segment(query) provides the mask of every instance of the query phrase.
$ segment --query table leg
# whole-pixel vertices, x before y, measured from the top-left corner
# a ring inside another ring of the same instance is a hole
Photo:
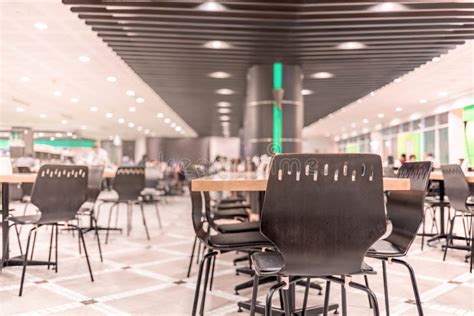
[[[444,181],[440,180],[442,181],[439,181],[439,193],[441,205],[439,209],[440,209],[440,230],[438,235],[434,236],[427,241],[428,245],[432,242],[436,240],[444,239],[448,236],[446,236],[445,227],[445,212],[446,210],[443,204],[445,200],[445,192]]]
[[[9,258],[8,239],[9,241],[9,224],[7,218],[9,214],[9,184],[4,182],[2,184],[2,263],[0,269],[2,269],[4,265],[4,261],[7,261]]]

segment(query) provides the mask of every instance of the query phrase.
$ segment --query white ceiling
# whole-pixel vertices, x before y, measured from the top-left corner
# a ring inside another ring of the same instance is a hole
[[[25,126],[41,131],[78,131],[84,136],[102,138],[118,135],[124,138],[135,138],[147,132],[151,135],[166,137],[185,137],[196,136],[195,132],[147,85],[87,26],[59,0],[25,1],[10,1],[0,0],[0,127]],[[48,27],[41,31],[34,26],[37,22],[45,23]],[[84,63],[79,60],[80,55],[90,57],[90,62]],[[125,95],[128,89],[137,92],[134,97]],[[116,82],[109,82],[105,79],[109,76],[116,76]],[[143,103],[136,103],[137,96],[145,99]],[[53,91],[60,91],[62,96],[54,96]],[[79,98],[77,103],[70,102],[70,98]],[[113,118],[106,118],[106,113],[113,113]],[[119,117],[125,119],[124,123],[118,124]],[[136,107],[136,112],[130,112],[129,107]],[[164,114],[162,118],[156,117],[159,112]],[[182,131],[176,130],[175,124],[181,127]],[[170,122],[165,124],[165,118],[169,118]],[[132,121],[133,127],[127,126]],[[42,113],[48,117],[41,118]],[[97,112],[90,111],[95,107]]]
[[[463,107],[474,103],[474,41],[469,41],[446,54],[441,56],[437,62],[432,61],[419,67],[400,78],[401,82],[393,82],[376,91],[374,95],[369,95],[314,123],[304,129],[304,139],[319,138],[329,138],[336,140],[351,137],[402,122],[438,113],[445,112],[453,108]],[[379,118],[379,114],[383,114],[383,118]]]

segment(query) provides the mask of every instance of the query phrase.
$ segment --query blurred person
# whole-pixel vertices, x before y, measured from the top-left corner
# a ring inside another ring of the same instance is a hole
[[[145,153],[142,157],[142,159],[138,162],[137,166],[144,167],[145,167],[148,161],[147,153],[146,155]]]
[[[400,155],[399,161],[401,165],[407,162],[407,160],[406,153],[405,155],[404,153]]]
[[[87,158],[87,164],[92,166],[103,165],[105,166],[110,164],[110,161],[108,156],[108,152],[104,149],[102,148],[96,143],[96,144],[93,148],[92,152],[90,152]]]
[[[128,156],[124,156],[122,157],[121,166],[133,166],[135,165],[133,160],[129,157]]]
[[[33,170],[39,167],[39,160],[34,158],[33,154],[29,153],[30,154],[24,154],[26,155],[20,157],[15,160],[14,165],[16,167],[27,167]]]
[[[416,155],[412,154],[409,156],[409,162],[416,162],[417,160],[417,159]]]

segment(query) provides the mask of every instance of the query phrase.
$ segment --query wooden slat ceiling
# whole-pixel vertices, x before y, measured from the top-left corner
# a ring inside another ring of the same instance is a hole
[[[246,72],[251,64],[280,62],[301,64],[305,73],[304,88],[314,92],[305,97],[305,125],[309,124],[385,85],[404,74],[474,37],[474,1],[418,0],[391,2],[405,5],[405,10],[386,12],[373,11],[373,6],[383,1],[344,0],[282,0],[278,1],[248,0],[220,0],[227,10],[215,12],[198,10],[197,6],[203,2],[196,0],[161,1],[85,0],[63,0],[89,26],[200,135],[222,135],[216,103],[220,101],[232,102],[231,133],[237,135],[241,123],[245,98]],[[225,41],[232,46],[228,49],[206,49],[203,44],[211,40]],[[360,42],[366,45],[364,49],[342,50],[336,46],[345,42]],[[231,73],[231,79],[211,79],[208,74],[217,71]],[[328,79],[312,79],[311,74],[322,71],[333,73],[335,77]],[[214,92],[222,87],[236,91],[233,95],[219,95]]]

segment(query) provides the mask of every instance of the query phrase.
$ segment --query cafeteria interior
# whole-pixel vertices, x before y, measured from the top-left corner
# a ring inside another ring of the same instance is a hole
[[[0,173],[1,217],[0,315],[395,315],[474,315],[474,1],[422,0],[405,1],[235,0],[120,1],[116,0],[0,0]]]

